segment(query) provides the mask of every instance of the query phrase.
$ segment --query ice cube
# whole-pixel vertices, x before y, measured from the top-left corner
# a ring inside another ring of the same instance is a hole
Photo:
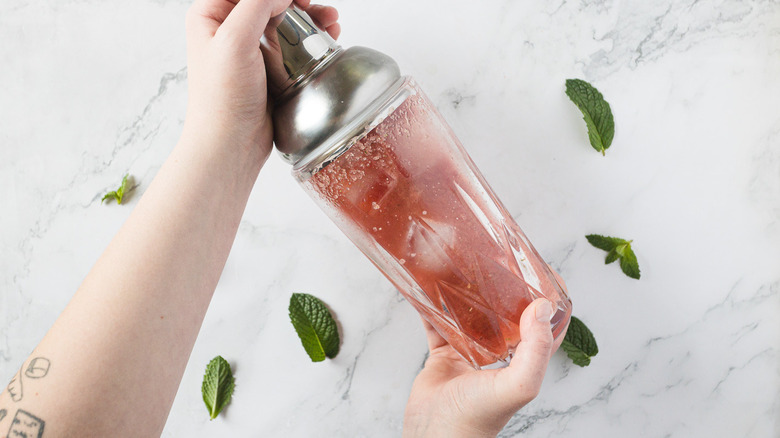
[[[383,207],[383,202],[396,186],[397,180],[393,176],[381,169],[372,169],[372,171],[366,173],[363,178],[352,182],[346,192],[346,196],[349,201],[365,213],[374,214]]]

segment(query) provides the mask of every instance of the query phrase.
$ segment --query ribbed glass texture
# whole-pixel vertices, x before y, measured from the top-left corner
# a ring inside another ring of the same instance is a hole
[[[356,141],[353,146],[302,183],[304,187],[338,226],[374,263],[428,322],[475,368],[490,368],[508,364],[520,339],[519,322],[521,313],[534,298],[547,297],[557,308],[552,320],[553,334],[559,337],[571,314],[571,302],[545,263],[490,188],[447,124],[427,98],[410,80],[404,85],[411,94],[376,127]]]

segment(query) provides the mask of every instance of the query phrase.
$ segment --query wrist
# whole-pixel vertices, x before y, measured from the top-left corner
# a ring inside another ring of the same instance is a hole
[[[251,189],[263,165],[269,156],[272,148],[272,142],[270,129],[265,133],[254,133],[237,127],[226,127],[214,121],[204,122],[188,118],[185,122],[180,139],[173,153],[174,156],[188,161],[193,168],[222,179],[228,178],[237,187],[247,187]]]
[[[490,431],[464,424],[460,424],[456,422],[449,422],[443,419],[420,418],[422,422],[415,422],[413,418],[406,417],[403,432],[403,438],[421,438],[445,436],[449,438],[495,438],[502,428],[499,428],[495,431]]]
[[[226,122],[217,117],[200,117],[188,113],[185,120],[179,144],[202,150],[209,150],[216,153],[222,153],[234,155],[240,155],[251,163],[256,162],[263,163],[268,157],[273,146],[272,135],[272,129],[270,125],[270,120],[244,121],[240,123]]]

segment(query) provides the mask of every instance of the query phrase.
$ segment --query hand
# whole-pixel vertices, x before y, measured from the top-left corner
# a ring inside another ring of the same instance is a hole
[[[185,128],[185,134],[197,131],[195,138],[206,136],[230,147],[245,146],[263,149],[263,160],[270,152],[272,141],[272,127],[267,93],[265,67],[259,45],[259,41],[270,19],[282,13],[291,4],[291,0],[197,0],[189,10],[186,21],[189,93],[189,98]],[[296,4],[307,11],[318,24],[336,38],[340,32],[337,11],[331,7],[310,5],[310,0],[297,0]]]
[[[414,381],[405,414],[404,425],[404,437],[495,437],[515,413],[538,395],[550,357],[564,339],[562,335],[554,343],[549,322],[553,311],[551,303],[545,299],[537,299],[528,306],[521,316],[520,327],[522,340],[518,345],[510,365],[505,369],[477,371],[457,354],[455,350],[424,320],[430,353],[424,368]],[[558,277],[559,282],[563,285],[563,281]]]

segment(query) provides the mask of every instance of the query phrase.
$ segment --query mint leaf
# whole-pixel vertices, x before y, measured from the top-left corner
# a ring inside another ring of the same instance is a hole
[[[121,204],[125,194],[129,191],[128,186],[129,186],[128,181],[129,174],[126,174],[123,178],[122,182],[120,186],[117,190],[109,192],[102,198],[101,203],[105,202],[104,201],[113,199],[116,200],[117,204]]]
[[[586,81],[579,79],[566,79],[566,95],[575,103],[582,113],[587,126],[589,139],[592,147],[604,155],[606,151],[610,146],[614,136],[614,120],[609,103],[605,101],[602,94],[594,87]]]
[[[594,234],[589,234],[591,235],[586,235],[586,239],[595,247],[606,251],[610,251],[614,250],[617,246],[628,242],[623,239],[612,237],[598,235]]]
[[[210,415],[210,419],[213,420],[229,402],[232,396],[235,386],[234,379],[230,365],[222,356],[217,356],[207,365],[202,384],[202,397]]]
[[[626,245],[626,246],[620,258],[620,266],[623,272],[628,276],[635,279],[640,279],[640,271],[637,259],[635,254],[631,248],[630,243]]]
[[[574,364],[583,367],[590,365],[590,357],[583,352],[575,346],[570,342],[565,340],[561,343],[561,347]]]
[[[101,204],[102,203],[107,200],[116,199],[118,200],[118,195],[116,191],[110,191],[112,192],[108,192],[101,200]]]
[[[607,255],[605,260],[605,264],[609,264],[612,263],[617,260],[620,256],[617,251],[614,249],[610,251],[609,251]]]
[[[628,276],[635,279],[640,279],[640,271],[637,258],[631,247],[632,240],[626,240],[620,238],[592,234],[586,235],[586,239],[595,247],[608,252],[605,260],[605,264],[609,264],[619,259],[622,271]]]
[[[325,357],[333,358],[339,353],[339,337],[337,325],[331,314],[322,301],[312,295],[301,293],[294,293],[291,297],[289,307],[289,316],[305,350],[313,362],[323,361]]]
[[[571,316],[571,320],[567,331],[561,346],[569,358],[577,365],[583,367],[589,365],[592,357],[598,355],[598,346],[592,333],[583,322],[574,316]]]

